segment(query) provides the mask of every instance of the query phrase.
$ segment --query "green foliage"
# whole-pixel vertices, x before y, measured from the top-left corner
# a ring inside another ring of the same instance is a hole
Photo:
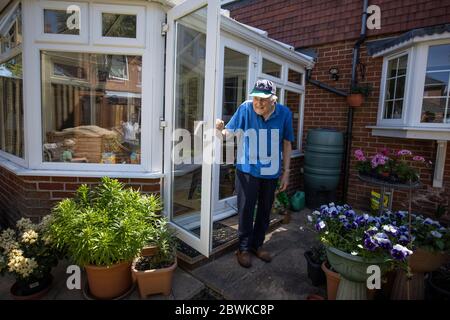
[[[172,265],[175,259],[176,253],[177,244],[176,237],[173,231],[168,228],[168,222],[166,218],[162,218],[159,220],[157,220],[152,231],[149,243],[158,247],[157,254],[152,257],[153,268],[159,268],[166,267]]]
[[[369,84],[363,84],[359,85],[356,85],[351,88],[350,93],[353,94],[361,94],[366,97],[368,97],[369,96],[373,89],[371,85]]]
[[[156,214],[161,210],[161,203],[159,197],[155,195],[143,195],[138,191],[130,189],[124,189],[123,184],[116,180],[104,177],[99,185],[92,189],[83,184],[77,191],[74,199],[64,199],[56,205],[53,211],[53,220],[48,233],[54,241],[57,248],[63,250],[77,265],[84,266],[89,264],[101,266],[108,266],[125,261],[130,261],[135,257],[149,240],[154,232],[154,228],[162,218]]]
[[[312,246],[310,250],[311,252],[311,258],[315,263],[320,264],[325,261],[327,260],[326,251],[325,246],[321,243],[318,244],[313,246]]]

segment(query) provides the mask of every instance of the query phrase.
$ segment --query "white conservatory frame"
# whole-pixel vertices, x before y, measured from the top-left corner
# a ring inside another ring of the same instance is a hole
[[[262,56],[281,62],[282,68],[282,78],[274,80],[281,89],[280,102],[284,102],[284,89],[301,94],[301,102],[299,106],[298,151],[301,142],[306,69],[313,68],[314,62],[312,58],[297,52],[292,47],[268,38],[264,32],[237,22],[223,14],[219,14],[220,6],[216,0],[188,0],[176,5],[166,0],[82,0],[73,2],[52,0],[22,0],[22,32],[23,36],[22,51],[23,66],[24,146],[24,160],[0,151],[0,165],[18,175],[43,176],[64,176],[134,178],[164,178],[164,202],[171,201],[168,195],[171,173],[167,166],[169,157],[167,137],[172,125],[171,118],[173,98],[172,75],[173,39],[171,21],[208,4],[208,36],[207,51],[216,53],[211,57],[207,54],[205,83],[214,84],[214,90],[205,90],[205,102],[221,107],[212,109],[204,108],[205,129],[212,127],[215,119],[221,116],[223,79],[223,59],[225,46],[249,56],[247,95],[256,79],[264,77],[261,73]],[[42,158],[42,132],[41,71],[40,52],[45,51],[132,55],[142,56],[141,109],[141,135],[153,139],[141,139],[141,164],[111,164],[44,162]],[[176,226],[181,239],[205,255],[209,254],[211,246],[210,232],[213,219],[218,219],[230,214],[224,209],[225,201],[220,202],[215,195],[218,191],[218,171],[210,164],[202,175],[202,179],[201,228],[200,239]],[[69,4],[80,6],[80,35],[43,34],[43,8],[62,10]],[[122,38],[101,38],[101,23],[96,22],[102,11],[137,15],[136,39]],[[287,77],[289,68],[303,74],[302,85],[288,82]],[[214,20],[218,21],[220,32],[210,33],[214,30]],[[166,74],[164,63],[168,59]],[[6,59],[2,55],[0,63]],[[15,56],[19,49],[14,49]],[[298,152],[293,157],[302,155]]]

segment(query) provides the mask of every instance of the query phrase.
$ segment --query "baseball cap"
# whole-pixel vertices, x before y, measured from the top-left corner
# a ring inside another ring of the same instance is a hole
[[[250,96],[254,97],[267,98],[271,97],[271,96],[276,94],[276,88],[275,84],[271,81],[269,80],[264,79],[256,81],[256,82],[253,89],[250,94]]]

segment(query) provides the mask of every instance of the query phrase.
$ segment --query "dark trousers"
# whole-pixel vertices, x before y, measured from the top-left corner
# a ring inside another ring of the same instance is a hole
[[[257,178],[246,173],[236,170],[236,183],[237,201],[239,220],[238,237],[239,235],[239,251],[247,251],[252,249],[256,250],[263,244],[266,232],[268,228],[270,220],[270,214],[275,195],[278,179],[269,179]],[[256,217],[254,218],[255,205],[257,202],[257,208]]]

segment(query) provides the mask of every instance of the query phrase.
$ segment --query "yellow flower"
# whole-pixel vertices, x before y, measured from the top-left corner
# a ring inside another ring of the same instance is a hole
[[[28,230],[23,233],[21,241],[24,243],[27,243],[32,244],[36,242],[38,238],[38,234],[36,231],[29,229],[31,230]]]

